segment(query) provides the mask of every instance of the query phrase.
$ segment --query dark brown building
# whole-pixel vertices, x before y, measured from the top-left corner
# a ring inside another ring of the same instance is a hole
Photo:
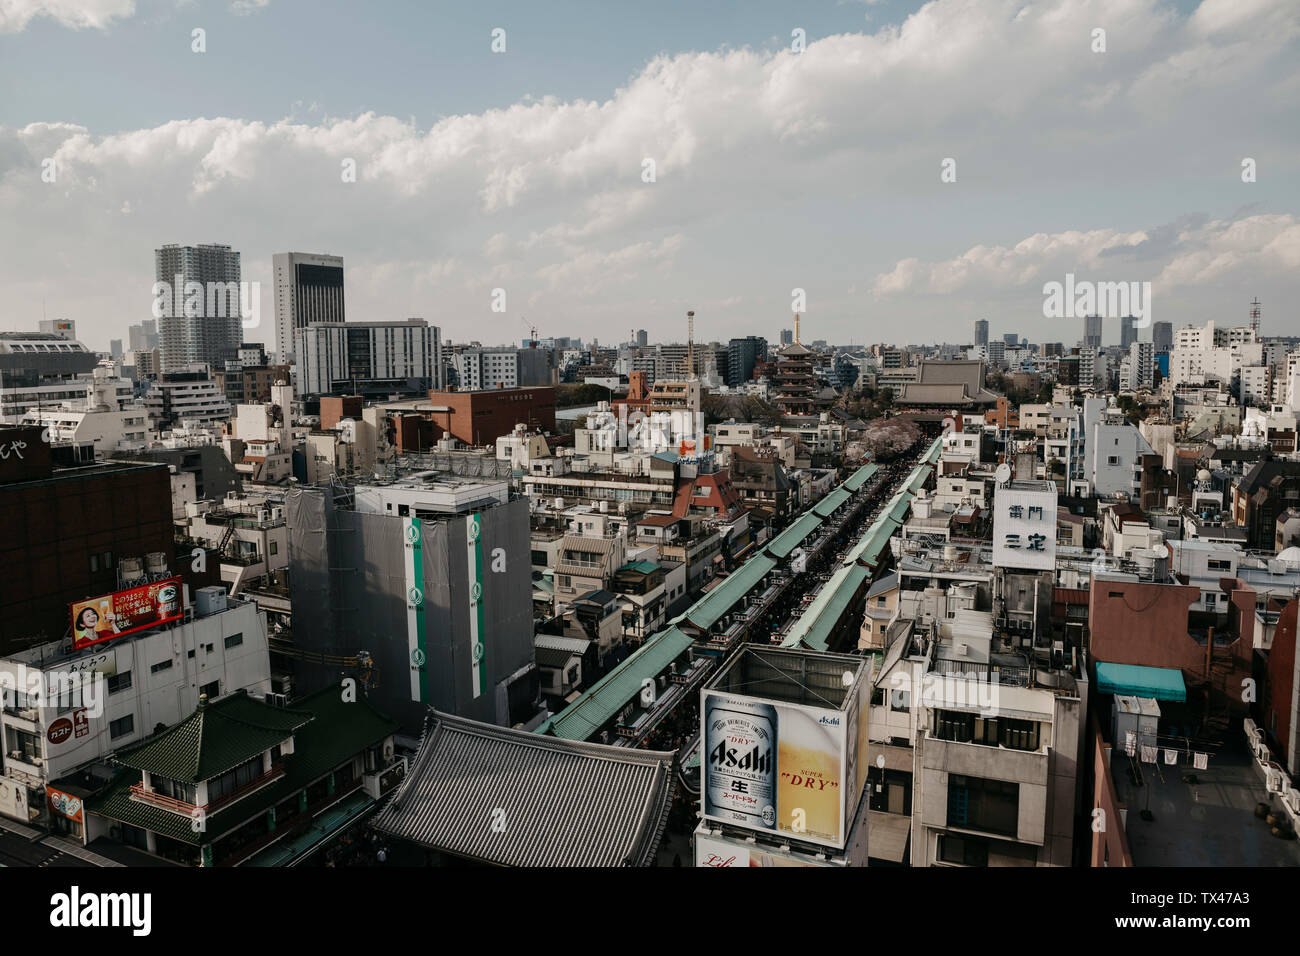
[[[149,462],[97,461],[72,467],[57,467],[39,428],[0,426],[0,653],[8,653],[33,644],[61,638],[70,629],[69,603],[117,590],[119,560],[161,552],[192,587],[219,582],[219,565],[211,560],[201,580],[191,573],[191,563],[175,561],[169,470],[165,464]]]

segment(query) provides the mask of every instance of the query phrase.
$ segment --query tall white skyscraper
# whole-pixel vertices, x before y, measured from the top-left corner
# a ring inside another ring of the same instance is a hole
[[[224,360],[240,344],[242,333],[240,314],[241,298],[241,275],[240,254],[227,245],[183,246],[172,244],[155,250],[156,278],[160,286],[155,287],[155,314],[161,304],[160,329],[163,372],[202,362],[213,369],[221,368]]]
[[[277,338],[278,362],[291,363],[296,361],[295,352],[298,332],[310,325],[324,322],[341,323],[345,321],[344,298],[344,269],[342,257],[333,255],[289,252],[273,254],[274,305]]]

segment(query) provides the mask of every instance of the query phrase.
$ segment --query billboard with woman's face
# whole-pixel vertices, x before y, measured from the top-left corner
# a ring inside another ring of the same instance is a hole
[[[183,600],[182,579],[178,576],[76,603],[71,604],[73,647],[77,649],[124,634],[130,633],[180,619],[183,615]]]

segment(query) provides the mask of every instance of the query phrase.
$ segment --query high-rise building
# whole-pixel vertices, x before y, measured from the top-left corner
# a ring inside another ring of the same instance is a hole
[[[1013,333],[1004,333],[1003,338],[1003,342],[1005,346],[1013,348],[1019,347],[1020,341],[1018,333],[1011,332]]]
[[[783,346],[788,345],[793,343],[794,339],[793,331],[789,329],[782,329],[780,332],[780,344]]]
[[[297,333],[308,325],[325,322],[340,323],[345,321],[344,296],[344,270],[342,256],[289,252],[273,254],[274,303],[279,363],[292,365],[296,360]]]
[[[240,312],[241,296],[241,275],[240,254],[227,245],[180,246],[170,243],[155,251],[156,279],[162,286],[155,288],[155,307],[161,304],[161,342],[163,370],[167,371],[199,363],[215,368],[222,364],[227,350],[238,346],[242,337]]]
[[[139,325],[128,326],[128,338],[127,345],[129,351],[146,351],[160,348],[161,346],[156,319],[143,320]]]
[[[110,340],[110,355],[113,360],[121,360],[124,354],[123,341],[120,339]]]
[[[637,346],[643,348],[648,346],[648,334],[646,330],[642,329],[636,331],[636,342]]]
[[[1156,353],[1173,350],[1173,326],[1171,322],[1162,321],[1152,323],[1152,344]]]
[[[973,344],[976,346],[983,346],[988,344],[989,328],[989,322],[985,319],[979,319],[974,321],[974,340]]]
[[[1134,316],[1123,316],[1120,321],[1120,347],[1127,350],[1137,339]]]
[[[767,360],[767,343],[764,338],[750,335],[744,338],[732,338],[728,344],[728,360],[726,384],[733,387],[739,385],[753,377],[754,369],[756,363]]]
[[[1084,317],[1084,333],[1082,345],[1083,349],[1100,349],[1102,344],[1102,318],[1098,315]]]

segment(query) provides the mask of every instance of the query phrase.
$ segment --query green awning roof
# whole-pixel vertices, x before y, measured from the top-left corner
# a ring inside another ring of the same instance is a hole
[[[667,668],[671,662],[693,645],[694,640],[674,627],[650,639],[563,711],[537,728],[537,733],[550,733],[559,738],[587,741],[643,689],[645,679],[652,680]]]
[[[1104,693],[1149,698],[1183,703],[1186,699],[1185,685],[1181,671],[1177,669],[1098,662],[1096,668],[1099,692]]]
[[[759,554],[751,558],[687,610],[686,619],[701,630],[710,628],[751,590],[755,587],[761,578],[775,567],[777,561],[766,554]]]
[[[870,569],[857,564],[842,566],[827,582],[812,603],[791,629],[781,646],[788,647],[805,646],[819,650],[825,650],[830,636],[861,585],[871,574]]]
[[[819,527],[823,518],[809,510],[802,515],[768,544],[766,549],[768,553],[778,558],[785,558]]]
[[[841,487],[826,495],[813,509],[816,514],[827,517],[851,497],[851,492]]]
[[[873,463],[869,463],[862,466],[840,486],[852,492],[859,490],[866,482],[872,478],[879,469],[879,466]]]

